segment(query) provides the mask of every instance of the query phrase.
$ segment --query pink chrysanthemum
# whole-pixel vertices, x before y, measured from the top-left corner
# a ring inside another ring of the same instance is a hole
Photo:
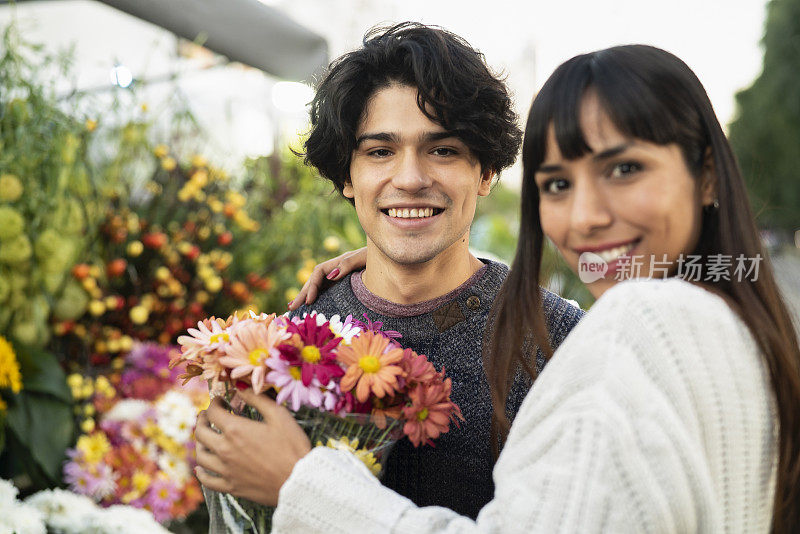
[[[302,321],[290,323],[287,327],[287,332],[291,334],[291,338],[278,347],[282,357],[293,365],[299,365],[301,370],[301,378],[304,386],[310,386],[315,377],[321,384],[327,384],[345,373],[336,360],[336,355],[334,351],[343,338],[336,337],[331,330],[327,321],[319,325],[317,319],[317,314],[312,313],[307,315]]]
[[[156,521],[163,522],[172,518],[171,511],[172,506],[180,497],[181,493],[176,485],[165,476],[159,476],[154,479],[145,497],[145,503],[153,513]]]
[[[313,378],[310,385],[303,384],[301,367],[297,365],[292,365],[286,360],[280,357],[272,357],[266,360],[266,364],[271,370],[266,377],[267,382],[277,387],[279,391],[275,401],[280,404],[287,402],[292,411],[296,411],[302,406],[318,408],[322,407],[326,401],[321,384],[317,378]]]
[[[76,493],[88,496],[97,501],[98,501],[114,493],[115,487],[115,477],[112,468],[106,464],[100,463],[90,466],[85,465],[81,462],[73,460],[65,463],[63,470],[64,476],[64,480],[69,486],[70,490]]]
[[[273,315],[263,319],[249,319],[239,322],[232,336],[230,344],[226,349],[225,355],[219,358],[219,363],[230,369],[230,377],[234,379],[249,378],[254,391],[260,394],[265,388],[265,378],[268,370],[266,363],[268,358],[279,355],[275,347],[285,339],[286,335],[284,331],[278,328]]]
[[[183,335],[178,338],[178,342],[181,347],[182,359],[187,360],[202,360],[201,356],[211,352],[219,350],[224,351],[225,347],[230,344],[230,327],[236,319],[234,317],[225,321],[214,317],[198,322],[198,329],[190,328],[187,331],[189,335]]]
[[[403,408],[403,415],[406,420],[403,430],[415,447],[423,443],[433,445],[433,439],[448,431],[451,420],[458,424],[458,419],[464,420],[459,407],[450,400],[451,386],[451,380],[447,378],[440,381],[436,380],[425,384],[420,384],[410,391],[408,396],[411,404]]]
[[[400,364],[404,371],[404,383],[411,385],[418,383],[427,382],[436,378],[437,373],[434,367],[430,362],[425,355],[419,355],[411,349],[406,348],[403,352],[403,358]]]

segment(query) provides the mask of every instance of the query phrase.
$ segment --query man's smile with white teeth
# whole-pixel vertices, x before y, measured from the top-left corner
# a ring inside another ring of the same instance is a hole
[[[390,208],[386,210],[382,210],[390,217],[395,218],[423,218],[430,217],[443,211],[441,208],[431,208]]]

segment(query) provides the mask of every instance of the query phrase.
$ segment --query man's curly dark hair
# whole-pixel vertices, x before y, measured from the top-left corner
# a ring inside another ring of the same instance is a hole
[[[376,27],[366,33],[361,48],[346,54],[332,62],[327,73],[319,84],[310,109],[311,131],[304,145],[305,162],[317,168],[323,177],[331,180],[340,193],[348,180],[351,158],[356,145],[356,132],[369,98],[378,90],[394,83],[415,87],[418,91],[417,104],[424,114],[463,141],[477,157],[483,170],[499,172],[513,163],[519,150],[522,136],[508,91],[503,81],[490,72],[483,55],[458,36],[441,28],[410,22],[405,22],[389,27]]]

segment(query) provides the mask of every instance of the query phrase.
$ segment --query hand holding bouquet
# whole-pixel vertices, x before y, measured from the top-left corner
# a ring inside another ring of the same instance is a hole
[[[379,475],[385,455],[395,441],[405,435],[416,446],[429,443],[448,430],[451,421],[463,420],[459,408],[450,400],[451,382],[424,357],[398,344],[398,332],[384,331],[380,322],[360,322],[349,316],[343,321],[336,315],[329,320],[314,311],[300,318],[251,313],[248,318],[207,319],[178,339],[183,351],[170,365],[186,364],[185,381],[198,377],[208,380],[212,396],[224,396],[236,412],[255,419],[260,418],[256,411],[237,400],[236,389],[252,388],[255,392],[268,394],[289,408],[314,444],[350,450],[369,467],[374,474]],[[243,525],[261,533],[267,525],[263,508],[226,495],[210,504],[213,527],[216,504],[220,504],[225,529],[235,529],[227,520],[233,517],[238,529]]]

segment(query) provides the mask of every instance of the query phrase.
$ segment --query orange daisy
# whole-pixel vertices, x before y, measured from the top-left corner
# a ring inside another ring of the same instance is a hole
[[[398,388],[398,375],[403,375],[403,370],[399,365],[403,358],[403,350],[394,345],[390,345],[390,340],[382,335],[371,332],[364,332],[353,339],[350,346],[340,346],[337,358],[347,368],[344,376],[341,381],[340,386],[343,392],[355,390],[356,399],[360,402],[366,402],[371,392],[378,398],[391,394]]]

